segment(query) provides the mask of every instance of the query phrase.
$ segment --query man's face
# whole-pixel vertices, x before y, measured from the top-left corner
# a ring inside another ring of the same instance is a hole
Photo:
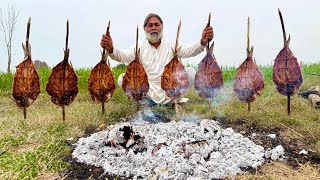
[[[162,32],[163,27],[159,19],[155,17],[150,17],[145,27],[145,31],[147,40],[152,43],[155,43],[160,41],[163,35]]]

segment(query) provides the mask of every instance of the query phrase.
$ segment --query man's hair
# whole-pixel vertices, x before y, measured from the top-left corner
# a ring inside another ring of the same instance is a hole
[[[148,21],[151,17],[155,17],[158,18],[162,26],[163,24],[163,22],[160,16],[156,14],[152,13],[151,13],[147,15],[144,21],[144,27],[146,27]]]

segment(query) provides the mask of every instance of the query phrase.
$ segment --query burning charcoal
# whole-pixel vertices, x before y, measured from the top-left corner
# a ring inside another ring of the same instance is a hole
[[[139,109],[139,105],[138,101],[143,99],[146,95],[149,90],[148,76],[147,75],[140,60],[140,49],[138,49],[138,28],[137,26],[136,37],[136,38],[135,59],[128,65],[125,75],[123,77],[123,81],[122,88],[128,97],[137,101],[137,109]]]
[[[275,60],[273,68],[273,81],[276,86],[276,88],[280,94],[287,96],[287,111],[289,116],[290,114],[290,96],[294,95],[295,93],[300,87],[303,81],[302,76],[301,68],[298,62],[296,57],[293,54],[289,48],[290,38],[290,34],[288,40],[287,39],[283,20],[282,15],[279,9],[278,9],[282,27],[284,42],[284,46],[282,50],[280,51]]]
[[[65,106],[69,105],[73,102],[76,97],[78,93],[78,88],[77,84],[78,82],[78,78],[74,71],[73,67],[69,63],[68,61],[69,57],[69,53],[70,51],[68,47],[69,25],[69,21],[67,21],[66,45],[65,48],[63,61],[58,64],[53,68],[46,86],[46,90],[47,92],[51,97],[51,101],[55,104],[62,107],[62,110],[63,120],[65,120]]]
[[[210,48],[209,46],[209,42],[206,48],[207,53],[203,60],[198,64],[198,70],[195,76],[194,86],[198,95],[203,98],[206,99],[212,99],[223,85],[223,78],[221,69],[217,63],[217,62],[213,54],[213,50],[214,44],[213,42]],[[210,12],[207,27],[210,26],[211,13]]]
[[[95,102],[101,102],[102,104],[102,114],[106,113],[105,112],[105,102],[108,102],[112,96],[115,90],[115,84],[114,79],[111,68],[110,67],[110,63],[108,57],[108,50],[106,53],[106,49],[103,49],[101,61],[91,70],[91,73],[88,79],[88,89],[91,95],[92,100]],[[109,20],[106,34],[109,34],[110,22]]]
[[[189,81],[187,71],[186,71],[184,66],[178,56],[178,43],[180,31],[181,24],[181,20],[179,23],[177,35],[176,40],[176,44],[174,52],[174,58],[165,66],[164,71],[161,77],[161,87],[165,92],[167,96],[173,98],[175,101],[175,109],[178,113],[178,109],[177,100],[185,93],[189,86]]]
[[[26,45],[26,47],[22,44],[24,51],[25,56],[23,61],[16,67],[16,70],[13,81],[12,94],[14,100],[18,107],[22,108],[24,113],[24,119],[26,119],[27,115],[27,113],[26,108],[30,106],[36,99],[38,96],[40,92],[40,82],[38,74],[34,66],[31,56],[31,48],[29,42],[30,27],[30,23],[31,19],[29,18],[27,26]]]
[[[240,65],[234,78],[234,86],[233,88],[237,95],[240,100],[244,102],[248,103],[248,111],[252,110],[251,109],[250,103],[254,101],[255,101],[256,97],[261,94],[262,89],[264,88],[264,84],[263,75],[259,70],[258,67],[253,59],[253,48],[252,46],[250,50],[249,36],[250,22],[249,16],[248,19],[248,23],[247,44],[247,57],[245,61]]]

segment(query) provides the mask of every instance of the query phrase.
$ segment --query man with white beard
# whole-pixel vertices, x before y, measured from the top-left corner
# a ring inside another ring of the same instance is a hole
[[[174,56],[173,50],[176,45],[163,38],[163,22],[160,16],[156,14],[150,13],[145,19],[144,24],[144,28],[146,36],[146,40],[139,45],[140,51],[140,59],[146,73],[148,77],[149,86],[149,90],[147,94],[147,101],[150,105],[161,104],[165,104],[169,103],[173,99],[165,95],[164,91],[161,87],[161,77],[163,73],[165,67],[170,61]],[[207,43],[212,40],[214,35],[213,30],[211,26],[205,27],[202,33],[200,41],[198,40],[192,44],[188,45],[182,45],[179,52],[180,58],[184,58],[193,57],[197,55],[203,51]],[[113,42],[111,37],[109,32],[109,34],[103,34],[101,41],[101,47],[107,49],[111,58],[111,59],[128,64],[135,59],[135,53],[133,49],[128,50],[124,51],[120,50],[113,46]],[[192,86],[194,81],[196,71],[190,67],[186,68],[189,78],[190,86]],[[119,75],[118,83],[119,87],[122,87],[123,74]]]

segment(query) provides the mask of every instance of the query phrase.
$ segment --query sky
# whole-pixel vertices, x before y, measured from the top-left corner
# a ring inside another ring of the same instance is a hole
[[[163,20],[164,30],[164,37],[169,40],[175,41],[179,19],[182,23],[179,44],[189,44],[200,40],[202,31],[208,21],[208,13],[212,14],[211,24],[214,30],[214,40],[215,44],[214,53],[219,65],[226,66],[239,66],[246,58],[247,19],[250,15],[250,42],[254,49],[254,57],[258,65],[272,65],[275,58],[283,47],[283,38],[278,11],[279,7],[282,13],[287,34],[291,35],[290,49],[297,58],[304,63],[316,63],[320,61],[320,0],[270,0],[266,1],[248,0],[234,1],[228,0],[192,0],[109,0],[56,0],[52,1],[42,0],[0,0],[0,8],[5,11],[8,6],[13,6],[19,13],[17,25],[14,33],[12,49],[13,52],[11,70],[22,61],[24,56],[21,43],[25,41],[27,23],[28,17],[31,17],[30,43],[32,48],[32,59],[45,61],[51,68],[63,59],[63,50],[65,45],[66,27],[66,22],[69,18],[69,44],[70,54],[69,59],[75,68],[91,68],[101,60],[100,47],[101,35],[105,33],[108,20],[111,20],[110,31],[115,47],[126,50],[135,44],[135,33],[137,25],[139,26],[139,42],[145,40],[143,25],[144,18],[151,12],[159,14]],[[2,33],[0,33],[0,71],[7,71],[7,60],[6,49]],[[183,60],[184,63],[197,65],[205,55],[204,52],[197,56]],[[117,66],[117,62],[111,60],[111,66]]]

